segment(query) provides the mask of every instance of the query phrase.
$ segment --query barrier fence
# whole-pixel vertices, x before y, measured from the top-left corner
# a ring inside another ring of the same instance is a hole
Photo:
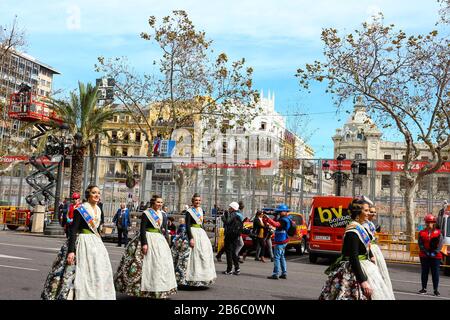
[[[202,197],[202,205],[207,215],[212,217],[214,205],[221,209],[226,209],[231,201],[241,201],[245,204],[244,215],[250,217],[258,208],[271,207],[284,202],[294,211],[303,213],[307,220],[313,196],[335,194],[337,190],[337,181],[328,179],[329,175],[325,174],[323,165],[326,161],[330,164],[330,172],[337,172],[336,159],[290,159],[289,162],[269,159],[251,166],[193,162],[187,165],[164,158],[122,157],[97,157],[93,168],[89,168],[89,159],[85,158],[85,168],[83,176],[83,189],[90,183],[96,183],[101,190],[105,219],[109,223],[121,202],[125,202],[130,209],[136,210],[141,202],[147,203],[153,194],[161,194],[170,213],[176,213],[189,203],[193,193],[197,191]],[[340,170],[352,179],[341,182],[341,195],[348,196],[363,194],[368,196],[377,204],[378,222],[382,227],[382,232],[399,233],[406,229],[405,207],[403,201],[405,189],[405,181],[400,170],[402,163],[398,161],[358,159],[358,164],[366,164],[366,170],[362,170],[357,174],[351,175],[351,160],[344,160]],[[425,213],[430,212],[436,215],[441,208],[444,200],[448,200],[450,192],[450,164],[448,161],[440,171],[426,177],[415,193],[415,216],[417,225],[421,223]],[[24,181],[31,169],[22,162],[17,164],[8,176],[0,176],[0,204],[21,206],[26,205],[25,197],[34,190]],[[70,175],[70,165],[64,168],[62,182],[62,199],[69,197]],[[133,178],[132,185],[127,184],[127,178]]]

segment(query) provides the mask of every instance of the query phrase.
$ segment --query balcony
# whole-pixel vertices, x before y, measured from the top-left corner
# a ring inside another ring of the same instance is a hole
[[[105,177],[110,178],[122,179],[126,179],[127,178],[127,174],[123,172],[120,172],[116,171],[115,173],[110,171],[108,171],[105,176]],[[132,177],[136,179],[138,179],[140,178],[140,174],[135,172]]]
[[[119,146],[141,146],[141,142],[143,141],[127,140],[122,140],[115,138],[111,138],[113,139],[108,139],[108,141],[110,145]]]

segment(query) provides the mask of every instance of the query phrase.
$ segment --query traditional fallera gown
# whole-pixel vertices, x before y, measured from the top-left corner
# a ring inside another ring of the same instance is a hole
[[[74,219],[71,235],[61,248],[53,264],[50,272],[47,277],[41,297],[45,300],[115,300],[116,297],[113,280],[113,273],[108,253],[104,245],[98,232],[98,228],[100,224],[101,211],[98,206],[93,207],[86,202],[75,210]],[[75,265],[67,265],[67,257],[70,252],[75,252]]]
[[[162,230],[166,224],[162,211],[156,211],[152,209],[147,209],[142,214],[140,231],[127,245],[116,273],[114,277],[114,281],[117,291],[133,296],[161,299],[164,299],[177,292],[177,286],[173,262],[170,249],[166,239],[162,234]],[[141,249],[144,244],[148,244],[148,250],[146,255],[143,254]]]
[[[186,224],[186,232],[179,235],[175,240],[172,249],[172,254],[174,262],[176,278],[178,285],[199,287],[213,285],[217,277],[215,269],[213,252],[211,242],[203,227],[203,209],[190,207],[186,212],[185,218]],[[192,249],[189,244],[190,239],[194,239],[194,246]]]
[[[347,225],[345,233],[342,254],[325,272],[329,276],[319,297],[320,300],[395,300],[392,290],[388,288],[376,264],[370,261],[371,251],[370,238],[368,233],[362,225],[355,221],[353,221]],[[361,284],[366,279],[373,291],[370,299],[364,295]]]

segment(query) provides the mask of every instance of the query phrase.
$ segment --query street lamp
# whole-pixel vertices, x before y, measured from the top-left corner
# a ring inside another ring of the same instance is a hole
[[[69,127],[67,124],[63,124],[59,127],[62,133],[58,139],[57,137],[58,146],[55,156],[60,157],[58,165],[56,188],[55,192],[54,211],[53,218],[50,225],[44,230],[44,234],[49,235],[64,235],[64,231],[60,224],[58,219],[59,213],[60,198],[61,194],[61,189],[63,182],[63,171],[65,155],[66,146],[68,138],[68,131]]]
[[[342,171],[342,165],[343,167],[342,161],[346,159],[345,154],[339,154],[337,158],[336,157],[337,163],[337,169],[334,173],[330,173],[330,165],[327,160],[322,164],[322,168],[325,174],[325,180],[334,180],[336,183],[336,195],[341,197],[341,189],[342,185],[348,180],[353,181],[357,173],[358,175],[359,166],[357,162],[353,161],[351,165],[351,174],[353,178],[348,174]]]

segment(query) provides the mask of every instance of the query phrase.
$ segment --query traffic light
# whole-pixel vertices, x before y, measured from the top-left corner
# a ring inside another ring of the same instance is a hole
[[[358,172],[359,175],[367,175],[367,163],[359,163]]]

